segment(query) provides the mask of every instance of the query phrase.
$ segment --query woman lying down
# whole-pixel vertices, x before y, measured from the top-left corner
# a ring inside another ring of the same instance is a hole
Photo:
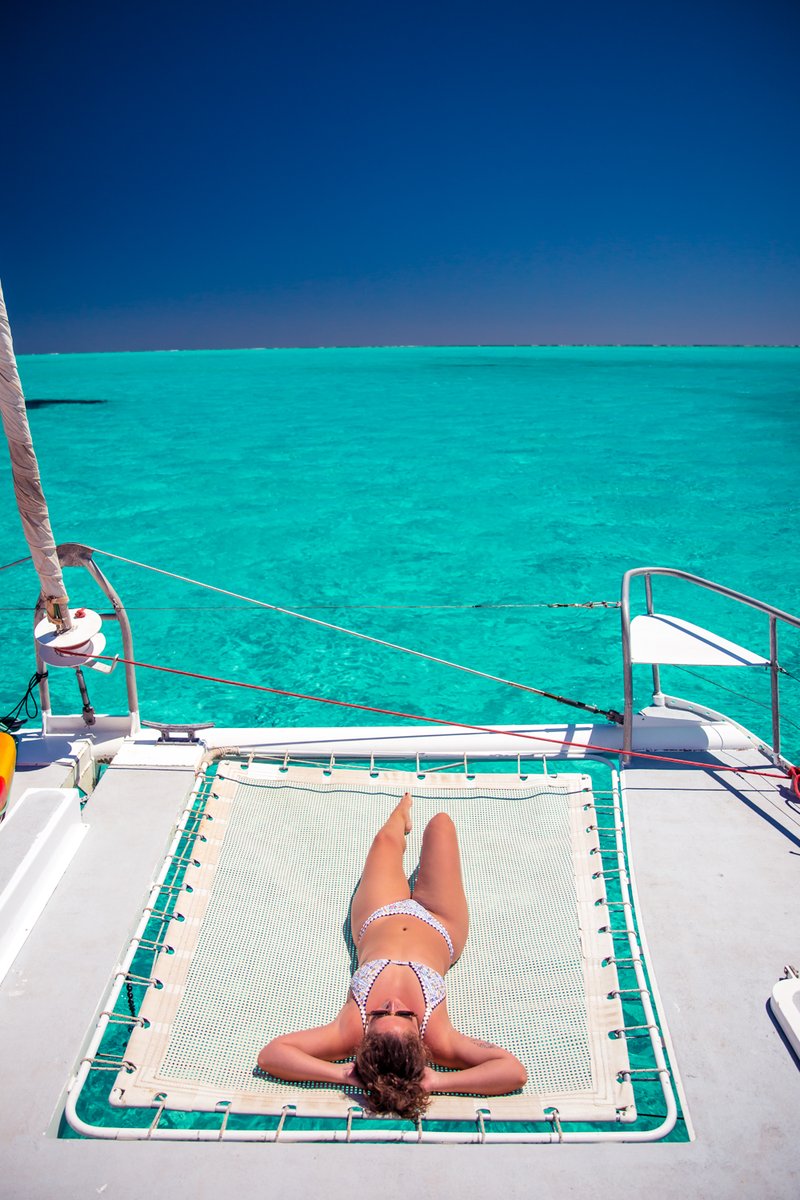
[[[367,1095],[373,1110],[415,1120],[426,1110],[432,1092],[495,1095],[516,1091],[526,1083],[526,1069],[516,1057],[501,1047],[467,1037],[454,1028],[447,1014],[445,974],[464,949],[468,931],[468,909],[463,885],[456,829],[445,813],[435,815],[425,829],[413,899],[402,864],[406,837],[412,827],[412,796],[406,793],[374,838],[351,906],[351,925],[357,946],[359,966],[351,980],[348,999],[330,1024],[279,1036],[261,1050],[257,1063],[263,1071],[286,1081],[317,1081],[357,1087]],[[452,1069],[446,1073],[434,1072],[431,1063]],[[355,1056],[354,1064],[334,1061]]]

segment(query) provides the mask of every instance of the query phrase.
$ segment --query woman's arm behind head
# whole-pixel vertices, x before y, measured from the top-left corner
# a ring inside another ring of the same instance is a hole
[[[258,1056],[258,1065],[261,1070],[277,1078],[289,1081],[310,1081],[336,1083],[350,1083],[351,1065],[334,1061],[352,1056],[361,1040],[362,1028],[360,1018],[354,1003],[348,1001],[335,1020],[326,1025],[286,1034],[274,1039],[261,1050]]]
[[[447,1072],[429,1072],[424,1079],[429,1091],[445,1093],[464,1093],[482,1095],[500,1095],[520,1090],[527,1081],[527,1069],[510,1051],[491,1043],[467,1037],[453,1027],[442,1025],[437,1026],[435,1042],[429,1045],[432,1059],[436,1064],[450,1068]]]

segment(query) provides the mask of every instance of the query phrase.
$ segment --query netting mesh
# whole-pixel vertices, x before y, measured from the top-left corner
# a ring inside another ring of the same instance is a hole
[[[343,1112],[348,1100],[339,1090],[316,1085],[283,1084],[253,1075],[258,1050],[277,1034],[330,1021],[344,1001],[355,960],[349,922],[349,904],[373,835],[407,786],[407,777],[373,779],[351,771],[344,778],[279,773],[276,768],[231,766],[221,768],[186,878],[186,888],[166,940],[175,953],[161,953],[154,972],[165,986],[148,990],[141,1012],[151,1025],[133,1033],[126,1057],[137,1065],[136,1076],[119,1075],[123,1103],[149,1103],[155,1093],[166,1093],[174,1107],[208,1108],[226,1098],[242,1111],[277,1111],[289,1095],[311,1111]],[[454,1025],[468,1035],[504,1045],[524,1061],[530,1077],[522,1095],[491,1099],[492,1110],[535,1120],[552,1103],[566,1119],[612,1119],[616,1108],[632,1101],[628,1086],[615,1078],[627,1063],[623,1041],[609,1040],[608,1032],[622,1024],[620,1002],[607,994],[617,986],[613,967],[600,965],[612,951],[596,901],[603,887],[594,881],[596,836],[587,831],[588,779],[577,775],[497,786],[497,775],[469,782],[414,781],[414,829],[409,838],[405,866],[410,875],[417,863],[424,824],[437,811],[449,811],[458,828],[471,921],[466,951],[447,976],[448,1009]],[[430,1115],[447,1116],[475,1110],[475,1101],[439,1096]]]

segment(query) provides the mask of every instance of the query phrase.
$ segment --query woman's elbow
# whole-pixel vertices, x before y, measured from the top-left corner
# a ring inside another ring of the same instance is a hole
[[[257,1062],[258,1068],[262,1071],[269,1074],[276,1074],[276,1069],[279,1065],[280,1054],[276,1053],[280,1039],[275,1039],[262,1048],[258,1055]]]
[[[528,1076],[525,1066],[516,1058],[512,1058],[507,1067],[507,1073],[508,1091],[515,1091],[524,1087],[527,1082]]]

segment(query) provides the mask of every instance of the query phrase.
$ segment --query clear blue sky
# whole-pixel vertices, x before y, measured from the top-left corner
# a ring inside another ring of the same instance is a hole
[[[561,342],[799,342],[800,338],[800,3],[796,0],[740,0],[615,3],[404,2],[246,3],[45,3],[7,6],[1,84],[5,112],[0,269],[18,352],[287,345]]]

